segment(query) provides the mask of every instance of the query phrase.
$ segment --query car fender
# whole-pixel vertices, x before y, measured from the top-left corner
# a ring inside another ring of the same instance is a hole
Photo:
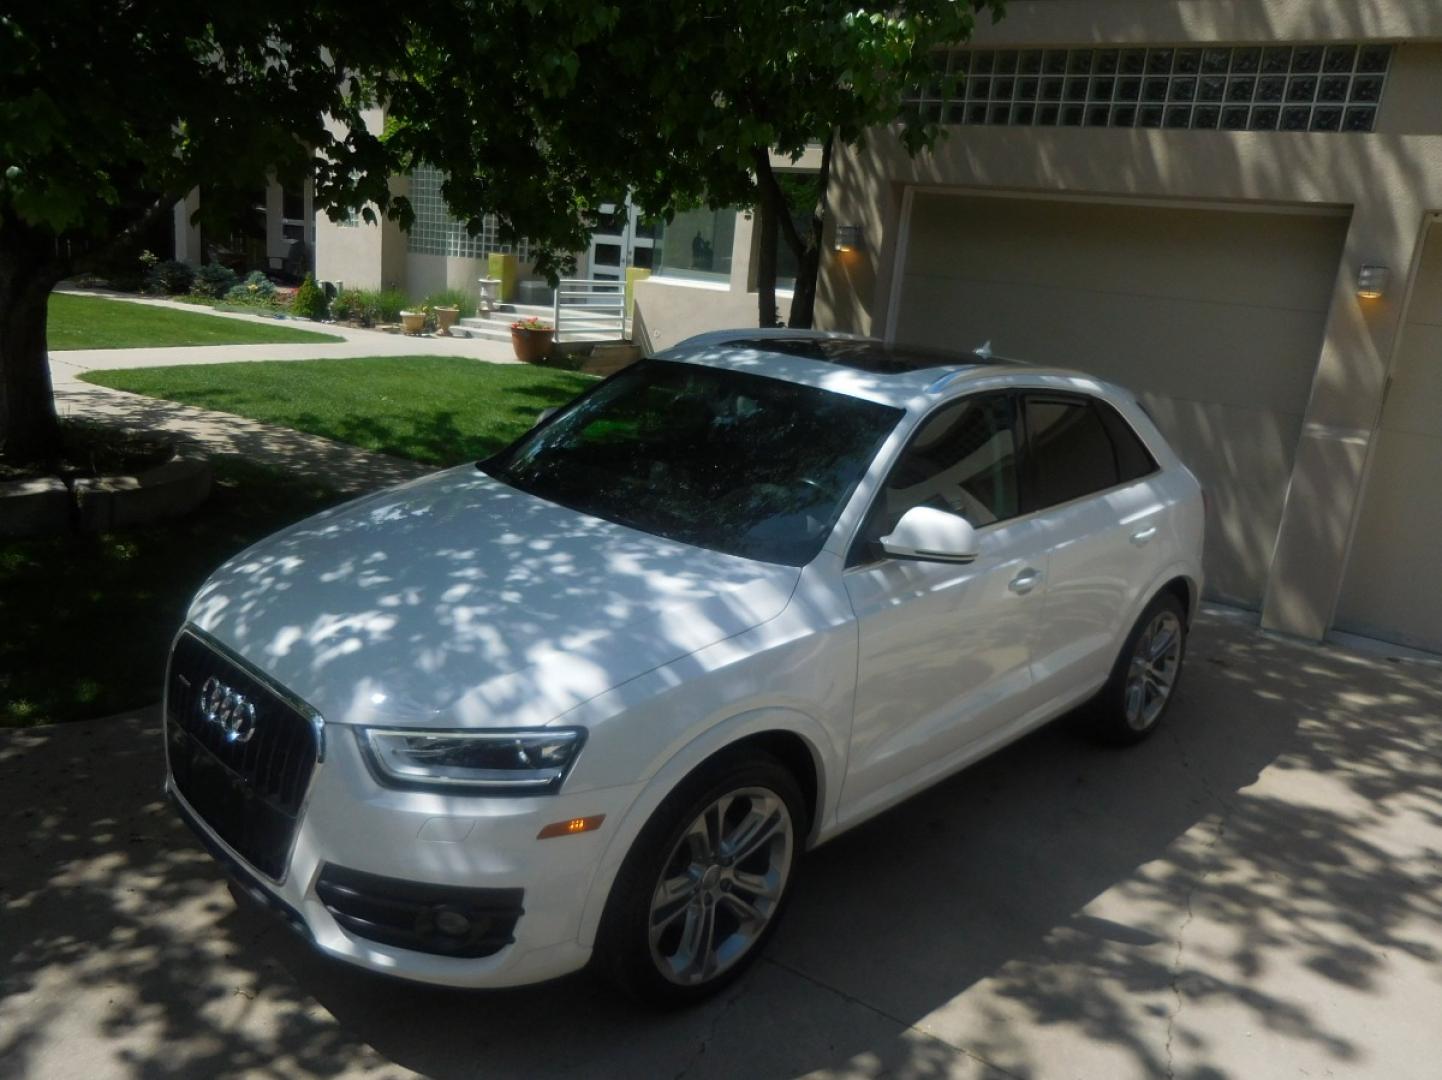
[[[722,750],[750,736],[779,731],[795,734],[805,742],[813,757],[817,780],[816,814],[809,833],[812,839],[835,814],[843,762],[837,760],[831,739],[823,725],[809,715],[790,708],[765,707],[736,714],[705,729],[668,759],[646,782],[617,826],[593,873],[578,929],[578,942],[587,947],[593,946],[616,875],[643,828],[667,796],[701,764]]]
[[[1200,567],[1179,559],[1169,564],[1138,592],[1135,604],[1122,623],[1121,634],[1117,644],[1118,651],[1146,608],[1157,596],[1166,584],[1177,578],[1184,578],[1190,585],[1191,600],[1187,614],[1189,623],[1194,620],[1200,605],[1201,577]]]

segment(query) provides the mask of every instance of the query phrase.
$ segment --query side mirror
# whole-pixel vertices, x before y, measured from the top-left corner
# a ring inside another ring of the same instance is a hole
[[[883,551],[892,557],[926,561],[961,563],[973,561],[979,555],[979,544],[973,526],[960,516],[930,507],[918,506],[906,511],[892,532],[879,540]]]
[[[539,426],[543,423],[558,411],[558,407],[552,407],[541,410],[538,414],[533,424],[533,428]]]

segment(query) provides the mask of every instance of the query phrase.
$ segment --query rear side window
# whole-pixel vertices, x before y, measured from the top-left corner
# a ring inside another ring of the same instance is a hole
[[[1158,466],[1150,452],[1127,420],[1109,403],[1094,399],[1092,404],[1101,417],[1115,449],[1121,483],[1128,483],[1156,472]]]
[[[1028,396],[1025,403],[1026,421],[1033,478],[1033,509],[1043,509],[1116,486],[1122,481],[1117,451],[1098,411],[1085,398]]]

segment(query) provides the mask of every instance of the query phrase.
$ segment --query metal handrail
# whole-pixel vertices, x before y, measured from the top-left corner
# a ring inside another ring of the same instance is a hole
[[[557,285],[553,307],[553,322],[556,342],[624,340],[627,334],[625,283],[621,281],[591,278],[587,279],[561,279]]]

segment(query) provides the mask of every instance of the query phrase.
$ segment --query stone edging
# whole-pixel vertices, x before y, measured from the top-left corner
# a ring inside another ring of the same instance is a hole
[[[62,534],[74,531],[93,532],[142,524],[184,515],[202,503],[211,491],[211,469],[205,456],[196,448],[183,446],[165,463],[137,475],[119,475],[76,480],[71,487],[55,476],[0,484],[0,538],[9,539]]]

